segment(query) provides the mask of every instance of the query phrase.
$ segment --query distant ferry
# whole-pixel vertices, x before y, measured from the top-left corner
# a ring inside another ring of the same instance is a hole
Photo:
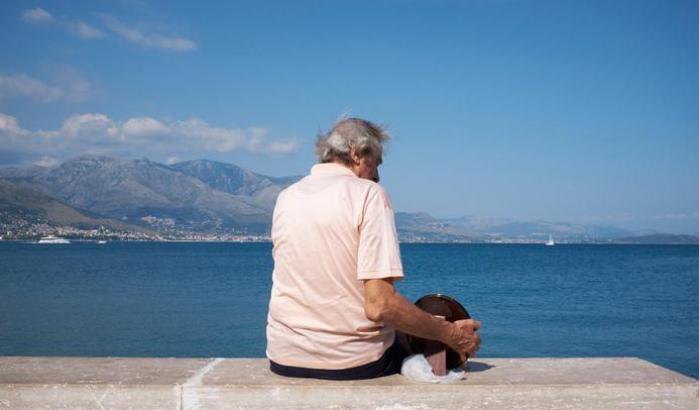
[[[57,237],[53,235],[49,235],[49,236],[42,237],[38,242],[40,244],[71,244],[70,240],[63,238]]]
[[[549,235],[549,237],[547,241],[545,243],[546,246],[554,246],[555,244],[555,243],[551,235]]]

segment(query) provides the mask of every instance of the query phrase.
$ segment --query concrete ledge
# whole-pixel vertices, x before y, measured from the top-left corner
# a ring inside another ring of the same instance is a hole
[[[384,409],[507,409],[511,408],[530,409],[603,409],[616,408],[651,409],[699,409],[699,383],[694,379],[636,358],[506,359],[478,358],[470,364],[466,379],[458,383],[446,385],[418,384],[398,375],[372,380],[341,382],[283,378],[270,373],[266,359],[176,359],[36,357],[0,357],[0,408],[27,409],[45,408],[96,409],[198,409],[271,408]]]

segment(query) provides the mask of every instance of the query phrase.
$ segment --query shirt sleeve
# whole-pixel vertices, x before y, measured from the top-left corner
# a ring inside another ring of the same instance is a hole
[[[359,242],[357,272],[358,280],[389,278],[403,278],[403,273],[398,238],[396,230],[394,214],[388,194],[380,185],[374,184],[369,191],[364,203],[362,219],[359,228]]]

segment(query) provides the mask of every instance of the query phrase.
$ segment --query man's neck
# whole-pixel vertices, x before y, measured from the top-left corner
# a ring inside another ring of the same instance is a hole
[[[349,165],[339,160],[336,160],[331,163],[336,164],[342,166],[348,169],[358,176],[358,175],[355,169],[352,165]]]

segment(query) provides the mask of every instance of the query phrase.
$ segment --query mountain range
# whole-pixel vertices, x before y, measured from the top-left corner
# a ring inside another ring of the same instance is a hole
[[[55,226],[105,226],[120,230],[137,230],[173,236],[184,233],[228,234],[265,236],[269,234],[273,207],[279,192],[302,177],[269,177],[231,164],[207,160],[186,161],[168,165],[144,159],[131,160],[106,156],[79,156],[54,167],[0,167],[0,225],[8,220],[42,221]],[[541,242],[552,236],[562,242],[603,242],[622,239],[625,244],[657,240],[685,243],[699,242],[697,237],[680,238],[672,235],[638,240],[639,233],[608,226],[584,225],[565,222],[535,221],[520,221],[503,218],[464,217],[445,219],[436,218],[426,213],[396,212],[396,225],[401,240],[411,242],[472,242],[493,241]]]
[[[431,241],[441,239],[460,241],[469,239],[477,241],[507,239],[521,241],[543,242],[550,236],[567,241],[605,241],[617,238],[635,236],[634,232],[609,226],[585,225],[563,222],[537,221],[520,221],[504,218],[488,218],[469,216],[446,219],[437,219],[425,213],[407,213],[397,212],[396,217],[396,223],[398,231],[402,238],[409,238],[413,241]]]
[[[129,160],[104,156],[80,156],[51,168],[33,166],[24,168],[10,167],[0,169],[0,178],[18,187],[33,190],[56,199],[74,208],[79,212],[88,212],[105,217],[164,231],[182,230],[191,232],[264,234],[268,231],[274,202],[278,192],[301,177],[275,178],[254,173],[231,164],[205,160],[190,161],[167,165],[144,159]]]

